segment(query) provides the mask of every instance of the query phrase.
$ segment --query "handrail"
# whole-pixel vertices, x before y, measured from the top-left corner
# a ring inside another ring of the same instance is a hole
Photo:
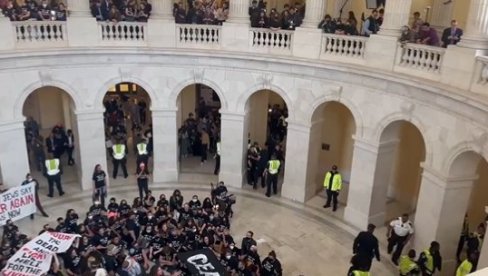
[[[324,34],[322,37],[322,49],[321,53],[325,55],[332,55],[337,56],[358,58],[363,59],[368,39],[367,37],[359,36],[340,35],[334,34]]]
[[[221,26],[217,25],[186,24],[176,24],[176,40],[177,46],[186,47],[191,47],[200,46],[205,47],[212,46],[210,47],[220,46],[221,42],[221,36],[222,30]]]
[[[15,34],[15,40],[18,45],[22,48],[29,47],[39,47],[41,43],[43,46],[48,45],[52,47],[67,46],[67,41],[66,22],[62,21],[17,21],[12,23]]]
[[[251,48],[263,48],[281,50],[290,51],[291,54],[293,42],[294,31],[284,30],[277,30],[261,28],[251,28],[250,31]]]
[[[122,21],[117,23],[113,22],[98,22],[98,24],[102,41],[122,41],[141,42],[146,40],[146,29],[147,23],[143,22],[128,22]]]
[[[445,48],[443,48],[419,44],[407,43],[405,44],[400,44],[401,49],[400,54],[397,65],[414,69],[419,70],[431,72],[439,74],[441,70],[442,65],[445,52]]]

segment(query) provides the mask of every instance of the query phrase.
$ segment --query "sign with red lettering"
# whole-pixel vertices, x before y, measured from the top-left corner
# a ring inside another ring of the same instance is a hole
[[[76,237],[80,235],[72,234],[68,234],[56,232],[45,232],[27,243],[9,259],[5,267],[2,271],[2,275],[9,276],[36,276],[41,275],[48,271],[51,265],[52,258],[54,254],[66,252],[69,249]]]
[[[25,185],[17,187],[11,188],[5,192],[0,194],[0,226],[5,225],[7,220],[15,221],[23,218],[32,214],[36,212],[35,191],[35,183],[30,183]]]

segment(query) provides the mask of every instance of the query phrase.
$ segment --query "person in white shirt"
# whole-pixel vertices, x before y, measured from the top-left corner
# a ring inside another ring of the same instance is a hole
[[[392,252],[394,247],[396,247],[392,255],[392,262],[398,266],[398,260],[400,256],[405,245],[407,244],[414,232],[413,224],[409,219],[409,214],[404,214],[396,220],[394,220],[388,225],[387,230],[388,245],[387,250],[390,255]]]

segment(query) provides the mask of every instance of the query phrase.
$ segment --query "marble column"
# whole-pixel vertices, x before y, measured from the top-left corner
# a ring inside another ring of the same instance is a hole
[[[463,37],[458,45],[465,48],[484,49],[484,50],[488,49],[488,0],[471,0],[469,12],[467,18],[467,25]]]
[[[97,45],[99,41],[99,32],[98,25],[95,18],[91,14],[89,5],[89,1],[79,0],[68,0],[68,4],[67,7],[69,11],[66,24],[66,31],[69,38],[68,42],[70,46],[76,47],[83,46],[90,46]]]
[[[170,0],[152,0],[151,3],[152,7],[151,16],[150,18],[155,19],[169,19],[174,21],[174,19],[172,13],[172,6],[173,2]]]
[[[310,135],[311,127],[300,123],[290,121],[288,124],[286,140],[286,147],[284,179],[281,191],[282,197],[295,201],[304,203],[307,198],[306,192],[307,190],[307,185],[315,185],[308,173],[309,147]]]
[[[412,0],[388,0],[386,2],[384,20],[379,33],[380,35],[393,36],[397,37],[400,35],[400,31],[401,27],[408,24],[409,17]]]
[[[92,189],[92,178],[93,170],[96,164],[100,164],[105,171],[109,174],[107,166],[107,158],[105,144],[105,132],[103,116],[103,110],[88,110],[84,111],[78,111],[75,113],[76,119],[77,136],[74,138],[78,139],[77,157],[78,161],[77,167],[78,171],[78,177],[81,184],[81,190],[87,190]]]
[[[302,27],[310,28],[314,28],[316,29],[318,25],[323,18],[324,16],[325,8],[327,5],[327,0],[307,0],[305,4],[305,17],[301,26]]]
[[[355,140],[354,145],[348,200],[344,215],[344,220],[360,229],[365,229],[368,223],[373,223],[381,226],[384,221],[379,224],[381,217],[384,217],[384,207],[386,192],[386,187],[383,192],[380,192],[383,196],[379,202],[375,202],[373,191],[376,171],[377,170],[378,150],[379,146],[375,143],[354,137]],[[372,220],[370,219],[371,213],[374,216]],[[383,205],[383,211],[380,210]]]
[[[430,168],[424,167],[420,191],[414,223],[415,230],[414,239],[414,247],[418,252],[429,247],[430,243],[435,240],[441,244],[441,252],[443,259],[443,271],[450,272],[454,271],[456,264],[456,250],[462,228],[464,217],[469,203],[473,182],[477,179],[476,175],[472,175],[457,177],[446,177]]]
[[[446,4],[445,5],[446,0],[434,0],[433,5],[430,24],[439,31],[441,31],[446,28],[450,27],[450,23],[453,18],[452,19],[453,7],[454,3],[453,2]]]
[[[240,23],[249,25],[250,21],[248,10],[250,3],[250,1],[246,0],[231,0],[233,1],[229,1],[229,13],[228,20],[225,22],[234,23]]]
[[[174,182],[178,181],[178,153],[177,149],[178,145],[177,140],[177,127],[176,123],[177,109],[158,109],[152,108],[153,140],[154,145],[153,156],[153,161],[154,167],[153,178],[153,182]]]
[[[9,122],[2,122],[0,125],[0,143],[1,147],[0,152],[0,168],[4,187],[11,187],[18,186],[24,179],[26,173],[30,171],[28,155],[27,151],[23,121],[13,121]]]
[[[221,166],[219,176],[219,181],[224,181],[227,186],[241,188],[242,185],[245,167],[245,154],[247,147],[247,132],[245,132],[245,114],[226,112],[221,112]]]
[[[478,263],[478,268],[484,268],[488,267],[488,238],[484,238],[479,258]],[[488,206],[486,206],[485,208],[485,212],[487,213],[488,216]],[[485,222],[488,224],[488,221]]]

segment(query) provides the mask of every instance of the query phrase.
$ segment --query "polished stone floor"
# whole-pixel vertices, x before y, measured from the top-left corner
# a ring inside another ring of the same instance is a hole
[[[321,195],[313,198],[305,205],[289,201],[278,196],[269,199],[265,197],[263,189],[255,191],[247,185],[241,189],[229,189],[238,196],[235,208],[235,215],[232,222],[232,234],[239,243],[247,230],[254,230],[260,255],[264,257],[271,249],[275,250],[284,267],[284,275],[298,276],[345,275],[349,267],[353,238],[360,231],[342,222],[343,208],[339,208],[338,212],[333,213],[328,209],[321,208],[324,199]],[[39,179],[41,200],[50,217],[46,218],[38,216],[33,220],[27,218],[17,222],[22,231],[30,235],[36,235],[45,223],[55,226],[56,218],[64,216],[67,209],[74,208],[81,215],[91,204],[91,191],[80,191],[79,184],[75,182],[76,176],[76,169],[72,167],[67,167],[63,179],[63,185],[66,192],[66,196],[60,197],[55,193],[55,198],[47,198],[47,181],[41,176],[35,175]],[[212,174],[190,173],[181,174],[180,183],[150,184],[150,188],[156,196],[164,192],[168,196],[176,188],[180,189],[187,200],[196,193],[201,198],[208,196],[210,189],[208,182],[217,182],[217,177]],[[133,199],[137,194],[134,174],[125,179],[120,177],[110,182],[109,197]],[[383,255],[382,262],[373,264],[372,275],[379,276],[385,276],[396,275],[395,269],[390,262],[388,256]],[[382,255],[386,251],[384,240],[384,232],[380,229],[378,236],[381,241]],[[195,166],[200,166],[199,162],[189,162]],[[129,171],[133,170],[135,165],[129,167]]]

